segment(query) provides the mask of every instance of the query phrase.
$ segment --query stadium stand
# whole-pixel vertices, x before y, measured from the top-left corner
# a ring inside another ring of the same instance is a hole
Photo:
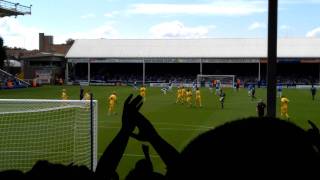
[[[116,81],[125,82],[140,81],[145,83],[154,82],[167,82],[172,81],[189,83],[195,81],[198,74],[213,75],[235,75],[242,80],[242,86],[251,83],[265,85],[267,69],[266,59],[267,39],[244,39],[240,38],[238,39],[106,39],[76,40],[66,55],[68,65],[66,69],[65,77],[67,82],[74,83],[78,81],[86,81],[90,83],[112,83]],[[320,53],[315,47],[320,46],[320,39],[294,38],[279,39],[278,56],[278,82],[286,85],[299,84],[304,85],[314,83],[319,83],[320,73]],[[85,51],[90,48],[93,51]]]
[[[23,88],[31,86],[28,82],[24,81],[5,71],[0,69],[0,89],[8,89]]]

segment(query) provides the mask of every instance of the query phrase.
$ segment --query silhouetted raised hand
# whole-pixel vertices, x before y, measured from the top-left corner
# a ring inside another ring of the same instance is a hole
[[[133,95],[131,94],[126,100],[124,104],[122,118],[122,126],[121,130],[125,133],[127,133],[131,134],[131,133],[134,129],[136,125],[135,124],[130,117],[134,115],[134,113],[138,112],[142,105],[143,105],[142,98],[141,96],[138,96],[135,98],[130,102],[131,98],[132,100]]]
[[[179,152],[172,146],[163,139],[161,137],[150,122],[150,121],[145,118],[140,112],[136,111],[135,112],[131,114],[130,119],[131,117],[133,122],[134,121],[139,130],[138,134],[136,134],[132,133],[131,136],[136,139],[140,141],[146,141],[150,143],[154,148],[160,156],[166,165],[168,169],[176,163],[179,157]]]
[[[116,172],[116,169],[118,165],[126,147],[129,139],[130,134],[131,134],[135,127],[135,123],[131,120],[133,120],[130,116],[139,110],[142,105],[142,97],[138,96],[131,101],[130,100],[132,99],[133,95],[131,94],[126,100],[124,104],[122,118],[122,126],[120,131],[109,145],[101,157],[98,163],[98,165],[96,169],[95,176],[98,179],[118,179],[118,176]]]

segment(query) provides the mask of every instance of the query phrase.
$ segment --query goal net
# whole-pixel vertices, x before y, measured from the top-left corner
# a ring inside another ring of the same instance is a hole
[[[221,85],[224,87],[234,87],[235,79],[235,75],[199,75],[201,74],[197,75],[197,82],[198,86],[200,86],[209,87],[212,82],[212,81],[217,80],[215,81],[220,81]]]
[[[29,171],[38,160],[47,160],[53,163],[58,163],[68,165],[72,163],[76,165],[84,165],[93,170],[95,169],[97,162],[97,101],[61,100],[41,100],[19,99],[0,99],[0,171],[11,169],[16,169],[24,171]]]

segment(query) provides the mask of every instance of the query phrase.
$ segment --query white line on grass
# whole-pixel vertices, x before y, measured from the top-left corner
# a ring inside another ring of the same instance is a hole
[[[196,128],[201,129],[199,128],[208,129],[212,129],[215,127],[211,126],[206,126],[198,125],[182,124],[175,123],[161,122],[155,122],[151,124],[156,125],[167,125],[178,126],[187,127]],[[121,123],[122,122],[116,121],[107,121],[108,123],[113,124]]]
[[[124,154],[123,155],[123,156],[128,157],[146,157],[142,154],[134,154],[126,153]],[[150,154],[150,157],[155,158],[160,158],[160,156],[158,155],[154,155]],[[100,156],[104,153],[98,153],[99,157]]]
[[[208,130],[211,128],[196,128],[192,129],[188,128],[190,129],[176,128],[157,128],[155,129],[162,130],[181,131],[201,131]],[[104,126],[99,126],[99,128],[108,129],[120,129],[120,127]]]

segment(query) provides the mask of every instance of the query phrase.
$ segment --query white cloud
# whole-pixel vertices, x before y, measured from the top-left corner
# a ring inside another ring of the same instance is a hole
[[[182,22],[178,21],[173,21],[171,22],[167,22],[161,23],[151,27],[149,30],[150,34],[151,34],[152,38],[202,38],[206,37],[209,32],[209,30],[215,28],[215,26],[204,26],[190,27],[186,27]]]
[[[294,4],[319,4],[320,2],[320,0],[283,0],[278,2],[281,4],[289,4],[287,5]]]
[[[38,49],[38,36],[39,32],[43,32],[40,28],[34,27],[29,27],[21,24],[18,20],[18,19],[11,17],[3,17],[5,18],[0,18],[0,36],[2,36],[4,40],[4,45],[11,47],[22,47],[28,49]]]
[[[292,27],[287,25],[282,25],[278,28],[281,30],[288,30],[292,29]]]
[[[318,27],[314,29],[308,32],[307,31],[306,37],[312,38],[319,37],[320,37],[320,27]]]
[[[96,16],[96,15],[92,13],[90,13],[80,16],[82,19],[89,19],[97,17]]]
[[[263,13],[267,12],[267,3],[263,1],[259,1],[237,0],[231,0],[225,1],[219,0],[211,3],[193,4],[157,4],[149,3],[133,4],[128,11],[129,13],[138,14],[156,15],[161,14],[179,14],[202,15],[217,15],[232,16],[245,15],[249,15],[257,13]]]
[[[118,11],[111,11],[113,12],[105,13],[104,15],[105,17],[112,18],[121,13]]]
[[[264,23],[259,22],[255,22],[251,24],[248,28],[248,30],[252,31],[253,30],[259,29],[266,28],[266,24]]]
[[[118,31],[114,28],[112,24],[106,24],[89,30],[80,32],[68,33],[61,35],[54,35],[55,43],[64,43],[66,40],[70,38],[75,39],[91,39],[110,38],[119,38],[120,36]]]
[[[30,27],[22,25],[16,18],[4,17],[6,18],[0,18],[0,35],[4,40],[4,45],[11,47],[18,47],[25,48],[30,50],[39,48],[39,32],[46,32],[40,28],[34,27]],[[59,43],[65,43],[66,40],[70,38],[77,39],[87,39],[110,38],[118,38],[119,34],[117,30],[113,27],[113,23],[109,23],[98,27],[85,31],[70,33],[60,34],[56,34],[53,32],[48,32],[46,33],[54,36],[54,43],[58,44]]]

